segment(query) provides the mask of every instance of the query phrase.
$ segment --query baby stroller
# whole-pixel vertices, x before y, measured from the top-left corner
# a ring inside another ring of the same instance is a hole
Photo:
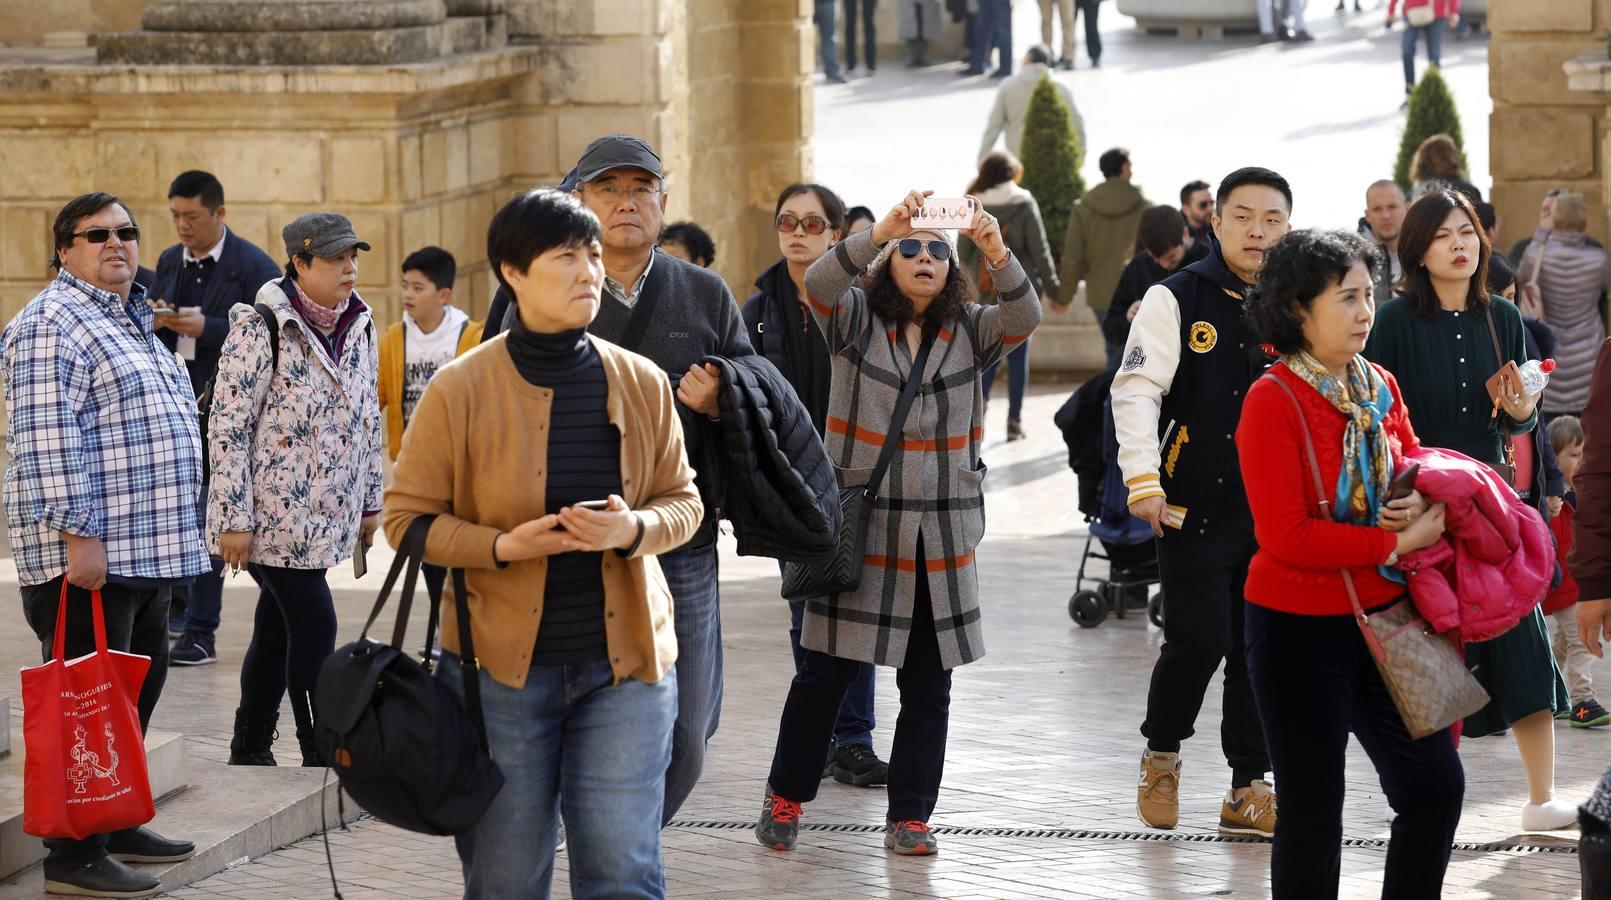
[[[1076,577],[1076,590],[1068,602],[1068,614],[1080,627],[1095,628],[1112,613],[1123,619],[1131,609],[1146,609],[1152,623],[1163,627],[1162,593],[1149,599],[1149,588],[1160,581],[1154,536],[1148,523],[1127,513],[1128,492],[1117,462],[1118,447],[1108,394],[1112,375],[1105,375],[1082,386],[1058,417],[1071,451],[1070,463],[1080,481],[1080,509],[1090,526]],[[1085,575],[1088,562],[1093,559],[1106,561],[1109,570],[1106,578]],[[1101,435],[1100,445],[1089,441],[1093,431]],[[1101,550],[1093,550],[1093,543],[1099,543]],[[1085,588],[1089,580],[1096,590]],[[1093,415],[1099,408],[1100,419]]]

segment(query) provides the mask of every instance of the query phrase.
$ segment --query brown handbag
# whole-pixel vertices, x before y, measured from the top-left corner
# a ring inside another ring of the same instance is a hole
[[[1350,571],[1344,567],[1341,571],[1357,625],[1383,681],[1413,740],[1437,733],[1486,706],[1491,699],[1468,669],[1453,639],[1433,632],[1408,597],[1370,615],[1363,610]],[[1300,417],[1308,463],[1320,501],[1320,515],[1328,520],[1332,518],[1311,435],[1301,406],[1291,387],[1275,375],[1263,375],[1286,391]]]

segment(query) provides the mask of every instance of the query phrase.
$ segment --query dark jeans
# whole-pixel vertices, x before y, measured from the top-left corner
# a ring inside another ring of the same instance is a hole
[[[889,758],[888,820],[929,820],[936,804],[943,773],[952,673],[943,667],[937,642],[927,578],[918,577],[907,655],[896,672],[901,704]],[[778,795],[802,804],[816,798],[823,767],[823,752],[849,688],[864,663],[807,649],[785,704],[768,784]],[[918,572],[925,572],[922,539],[918,537]]]
[[[1093,62],[1099,61],[1102,53],[1103,45],[1098,26],[1098,17],[1100,6],[1100,0],[1076,0],[1077,15],[1083,16],[1086,43],[1088,55]]]
[[[172,589],[134,589],[108,583],[101,589],[108,648],[151,657],[151,663],[137,702],[142,729],[146,729],[164,686],[168,665],[167,622]],[[63,575],[44,584],[20,586],[25,619],[41,643],[41,659],[47,661],[52,657]],[[69,660],[95,651],[90,591],[71,586],[68,597],[65,655]],[[78,840],[56,839],[43,841],[49,852],[45,866],[69,868],[105,855],[109,833]]]
[[[1009,418],[1013,420],[1021,420],[1023,403],[1026,391],[1029,368],[1029,352],[1030,342],[1026,340],[1024,344],[1009,353],[1006,360],[1008,369],[1009,393]],[[984,399],[988,402],[995,377],[1000,366],[999,362],[992,365],[983,373],[982,388]]]
[[[1248,665],[1279,788],[1280,825],[1275,834],[1271,865],[1273,899],[1323,900],[1338,897],[1347,738],[1351,731],[1374,765],[1385,794],[1397,816],[1392,824],[1383,880],[1383,900],[1439,897],[1460,813],[1466,779],[1448,731],[1412,741],[1351,616],[1308,616],[1283,613],[1248,603],[1245,616]]]
[[[844,52],[846,64],[849,69],[854,69],[857,64],[857,48],[858,6],[861,14],[861,23],[865,41],[865,60],[868,70],[877,69],[876,13],[878,0],[844,0],[845,26],[845,43]]]
[[[1247,672],[1243,631],[1244,587],[1249,563],[1256,549],[1249,510],[1224,508],[1206,535],[1168,529],[1158,544],[1164,607],[1164,641],[1151,679],[1146,716],[1141,731],[1153,751],[1178,752],[1183,741],[1191,737],[1208,686],[1223,659],[1225,665],[1221,742],[1232,772],[1232,787],[1244,787],[1269,772],[1269,760]]]
[[[814,0],[814,20],[819,34],[820,54],[824,75],[829,78],[836,78],[840,76],[837,43],[837,38],[835,33],[837,9],[837,0]]]
[[[1432,67],[1440,65],[1442,40],[1446,25],[1445,19],[1436,19],[1429,25],[1418,27],[1409,26],[1406,21],[1402,42],[1402,57],[1405,81],[1407,87],[1415,85],[1415,70],[1414,59],[1417,41],[1421,36],[1425,38],[1429,63]]]
[[[209,645],[213,642],[221,620],[224,564],[221,558],[213,557],[211,571],[198,576],[191,584],[174,592],[176,596],[183,594],[185,615],[184,632],[205,638]]]
[[[323,569],[296,569],[254,564],[248,570],[260,588],[252,637],[243,661],[241,676],[241,708],[248,713],[259,716],[276,714],[288,690],[298,728],[312,727],[308,703],[323,664],[334,650],[337,626],[333,600]]]
[[[861,669],[852,682],[838,711],[831,741],[834,745],[860,743],[872,746],[871,733],[875,725],[874,706],[876,667],[870,663],[861,663]],[[791,616],[790,639],[797,673],[802,669],[808,652],[799,644],[805,602],[800,600],[789,601]]]
[[[1011,26],[1011,6],[1008,0],[979,0],[977,17],[973,34],[972,53],[970,69],[984,70],[989,62],[991,50],[999,48],[999,69],[1005,73],[1011,73],[1014,65]]]

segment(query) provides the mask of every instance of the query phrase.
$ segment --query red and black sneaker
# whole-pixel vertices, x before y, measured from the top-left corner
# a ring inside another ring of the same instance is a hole
[[[887,822],[884,842],[885,848],[899,855],[931,855],[937,853],[937,841],[926,822],[916,820],[896,821]]]
[[[756,827],[756,837],[761,844],[775,850],[786,851],[794,849],[799,831],[799,819],[802,814],[802,808],[800,804],[777,795],[768,787],[760,818]]]

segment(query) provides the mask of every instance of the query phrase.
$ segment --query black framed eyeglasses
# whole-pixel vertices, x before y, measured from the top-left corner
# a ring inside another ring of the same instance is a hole
[[[790,213],[780,213],[774,222],[778,233],[792,233],[799,227],[803,226],[806,233],[812,235],[819,235],[828,229],[829,222],[823,217],[813,214],[809,214],[803,217],[798,217]]]
[[[951,252],[951,247],[948,242],[941,240],[928,240],[926,244],[927,253],[933,260],[942,262],[949,259]],[[916,257],[925,249],[925,242],[915,238],[907,238],[901,240],[898,245],[898,250],[903,258],[912,259]]]
[[[114,229],[108,228],[92,228],[85,231],[71,234],[73,238],[84,237],[89,244],[105,244],[110,238],[114,232],[120,241],[125,243],[134,242],[139,239],[140,231],[137,225],[129,225]]]

